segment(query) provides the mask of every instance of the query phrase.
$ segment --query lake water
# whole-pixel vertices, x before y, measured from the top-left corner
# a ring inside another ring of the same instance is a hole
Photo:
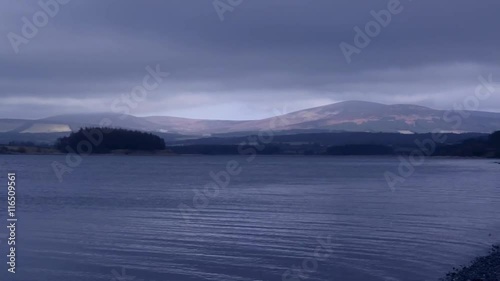
[[[477,255],[485,254],[491,245],[500,242],[500,166],[491,160],[471,159],[429,159],[410,177],[393,191],[389,188],[383,176],[385,171],[397,171],[399,161],[395,158],[361,157],[311,157],[259,156],[249,163],[241,156],[186,156],[178,157],[100,156],[85,157],[81,164],[59,182],[51,168],[52,161],[64,162],[64,156],[0,156],[0,180],[5,183],[8,170],[17,172],[18,219],[17,238],[17,272],[13,280],[54,281],[104,280],[108,281],[267,280],[338,280],[347,281],[392,280],[412,281],[437,280],[453,267],[467,262]],[[242,169],[239,174],[230,176],[228,186],[218,190],[207,188],[208,197],[195,196],[194,188],[202,191],[211,180],[210,172],[226,171],[229,161],[237,161]],[[5,229],[2,225],[0,277],[7,277]],[[6,185],[1,192],[1,224],[6,224]],[[181,203],[194,209],[183,216],[179,209]]]

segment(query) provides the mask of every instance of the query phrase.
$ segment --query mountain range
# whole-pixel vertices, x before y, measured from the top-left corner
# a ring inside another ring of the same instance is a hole
[[[218,134],[226,134],[242,132],[254,132],[262,130],[271,130],[280,131],[284,133],[297,131],[304,132],[384,132],[408,134],[417,133],[424,133],[436,131],[451,133],[464,133],[468,132],[487,133],[500,130],[500,113],[473,111],[452,112],[433,109],[421,106],[404,104],[387,105],[378,103],[359,101],[347,101],[298,111],[274,117],[258,120],[237,121],[225,120],[205,120],[163,116],[140,117],[110,113],[81,114],[61,115],[35,120],[11,119],[0,119],[0,133],[67,133],[86,126],[107,126],[154,132],[198,136]]]

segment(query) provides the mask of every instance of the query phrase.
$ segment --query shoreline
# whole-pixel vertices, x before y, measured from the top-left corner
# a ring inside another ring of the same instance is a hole
[[[500,244],[498,245],[493,245],[488,255],[475,258],[468,266],[462,266],[458,268],[454,268],[452,271],[447,274],[445,278],[440,279],[440,281],[500,281]]]
[[[248,155],[236,154],[212,154],[192,153],[193,154],[186,153],[174,153],[167,151],[115,151],[108,153],[94,153],[84,156],[159,156],[157,157],[166,156],[205,156],[209,157],[218,156],[246,156]],[[305,154],[256,154],[259,156],[272,156],[295,157],[361,157],[368,157],[381,158],[379,157],[390,158],[397,157],[400,155],[378,155],[368,154],[364,155],[360,154],[352,155],[340,155],[318,154],[309,155]],[[63,155],[68,154],[58,151],[49,149],[45,151],[39,152],[30,151],[24,152],[11,151],[5,152],[0,151],[0,155],[33,156],[40,156]],[[500,164],[499,160],[500,158],[480,157],[452,156],[444,156],[438,155],[436,156],[429,156],[426,158],[435,159],[464,159],[477,160],[482,159],[495,161],[494,164]]]

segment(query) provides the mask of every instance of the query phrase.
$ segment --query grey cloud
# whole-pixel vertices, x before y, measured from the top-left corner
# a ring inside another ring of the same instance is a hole
[[[291,110],[344,100],[357,99],[389,103],[408,102],[443,108],[451,107],[474,90],[478,75],[493,74],[495,81],[500,81],[499,38],[496,34],[500,21],[496,13],[500,8],[500,2],[491,0],[473,2],[464,0],[424,1],[400,0],[404,8],[359,55],[355,55],[349,65],[338,47],[341,42],[353,43],[355,25],[362,27],[373,18],[369,11],[385,9],[389,0],[330,1],[326,0],[310,1],[246,0],[233,11],[225,13],[225,20],[220,22],[211,1],[179,0],[119,1],[73,0],[61,8],[57,15],[26,45],[21,45],[19,55],[14,53],[6,37],[8,32],[20,33],[22,16],[30,18],[39,8],[36,3],[25,3],[21,1],[5,1],[0,4],[3,25],[0,30],[6,40],[0,41],[0,95],[6,102],[0,103],[0,117],[43,117],[51,114],[109,109],[111,102],[142,81],[146,66],[158,64],[172,75],[132,113],[140,115],[159,114],[176,114],[211,117],[210,110],[217,108],[216,117],[242,119],[272,115],[271,108],[290,104]],[[493,97],[481,109],[500,111],[500,99]],[[236,104],[242,108],[240,116],[231,109]],[[41,97],[51,102],[40,102]]]

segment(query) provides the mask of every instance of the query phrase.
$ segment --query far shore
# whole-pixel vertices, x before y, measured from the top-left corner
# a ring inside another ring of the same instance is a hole
[[[68,154],[58,150],[54,148],[48,147],[37,147],[15,146],[0,146],[0,155],[30,155],[34,156],[38,155],[42,156],[47,155],[63,155]],[[155,151],[129,150],[114,150],[108,153],[99,153],[91,154],[92,156],[107,155],[119,155],[142,156],[170,156],[179,155],[171,152],[167,150]]]
[[[108,153],[92,153],[91,156],[114,156],[112,155],[121,156],[237,156],[242,154],[236,153],[177,153],[173,152],[168,149],[164,150],[154,150],[150,151],[140,150],[124,150],[114,150]],[[29,155],[33,156],[62,155],[68,154],[58,150],[58,149],[48,146],[18,146],[0,145],[0,155]],[[258,153],[259,156],[292,156],[296,157],[305,156],[328,157],[353,157],[357,156],[368,157],[398,157],[400,154],[383,154],[379,155],[373,154],[351,154],[340,155],[322,154],[298,154],[276,153],[269,154],[265,153]],[[468,156],[445,156],[438,155],[434,156],[428,156],[434,159],[485,159],[498,160],[499,158]],[[497,164],[500,164],[500,162],[493,162]]]

